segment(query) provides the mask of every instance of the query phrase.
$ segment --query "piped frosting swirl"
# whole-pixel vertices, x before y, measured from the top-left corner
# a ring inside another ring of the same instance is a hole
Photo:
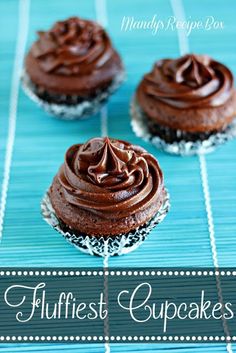
[[[51,73],[68,76],[86,74],[103,66],[111,59],[114,53],[109,37],[103,28],[98,24],[94,22],[82,19],[76,17],[72,17],[67,20],[58,22],[49,31],[45,32],[42,31],[38,32],[39,39],[34,44],[31,51],[34,57],[37,59],[42,70],[47,73]]]
[[[145,94],[170,106],[177,108],[198,108],[215,107],[223,105],[231,96],[233,92],[233,77],[229,69],[221,63],[215,61],[209,57],[204,55],[186,55],[176,60],[166,59],[156,62],[151,72],[146,75],[141,83],[140,88]]]
[[[65,199],[70,204],[89,211],[103,218],[114,218],[118,219],[129,216],[139,211],[145,210],[153,202],[160,196],[163,191],[163,177],[159,166],[155,158],[140,147],[129,144],[128,142],[106,138],[94,138],[83,144],[74,145],[67,151],[64,163],[60,169],[58,175],[58,179],[62,187]]]

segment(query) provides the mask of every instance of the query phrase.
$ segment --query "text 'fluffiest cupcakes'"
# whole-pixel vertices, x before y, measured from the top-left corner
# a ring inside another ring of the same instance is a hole
[[[224,65],[205,55],[196,55],[190,54],[177,59],[167,59],[161,60],[155,63],[152,71],[144,76],[137,89],[136,96],[136,103],[146,117],[151,134],[159,136],[165,141],[170,143],[183,140],[188,141],[194,141],[207,139],[211,135],[225,130],[232,122],[236,116],[236,92],[234,86],[233,76],[230,70]]]
[[[114,82],[119,83],[123,77],[123,65],[120,57],[113,47],[110,39],[107,33],[98,23],[76,17],[72,17],[64,21],[57,22],[49,31],[39,31],[37,40],[30,49],[25,61],[25,70],[36,95],[44,102],[61,105],[74,106],[85,102],[96,103],[101,98],[105,98],[105,93],[109,94]]]
[[[65,160],[54,179],[49,192],[49,196],[52,207],[61,225],[74,234],[82,234],[93,236],[111,237],[122,234],[126,234],[142,226],[142,233],[146,225],[157,215],[166,199],[166,191],[164,187],[163,175],[157,160],[144,149],[124,141],[106,138],[94,138],[83,144],[72,145],[65,154]]]

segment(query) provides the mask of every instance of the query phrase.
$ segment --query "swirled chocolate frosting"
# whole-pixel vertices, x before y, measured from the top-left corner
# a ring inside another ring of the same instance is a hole
[[[140,86],[140,90],[145,94],[172,107],[182,109],[217,107],[223,105],[232,96],[233,90],[233,77],[229,69],[221,63],[215,61],[209,57],[204,55],[192,55],[186,55],[176,60],[166,59],[156,62],[151,72],[145,76]]]
[[[60,169],[57,176],[66,201],[69,204],[88,211],[102,218],[109,219],[120,219],[132,215],[149,207],[152,203],[157,201],[163,191],[163,177],[159,166],[155,158],[140,147],[132,145],[127,142],[106,138],[94,138],[83,144],[73,145],[66,153],[64,163]]]
[[[90,21],[81,19],[76,17],[72,17],[65,21],[58,22],[47,32],[38,32],[39,39],[35,43],[32,48],[32,55],[38,60],[39,64],[44,71],[48,73],[56,73],[62,75],[69,75],[84,74],[90,72],[99,68],[105,64],[110,60],[114,52],[113,51],[110,40],[104,29],[97,23]]]

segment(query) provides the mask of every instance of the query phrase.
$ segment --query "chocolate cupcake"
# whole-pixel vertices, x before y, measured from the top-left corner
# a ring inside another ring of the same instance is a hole
[[[224,142],[228,139],[235,136],[236,98],[236,91],[234,87],[232,73],[227,67],[205,55],[192,55],[186,55],[178,59],[166,59],[156,62],[151,72],[145,75],[138,87],[132,104],[133,128],[138,135],[150,140],[159,147],[173,153],[188,154],[203,152],[208,152],[213,149],[216,145]]]
[[[47,32],[38,31],[38,39],[31,47],[25,59],[25,70],[23,76],[23,86],[31,98],[42,106],[45,110],[54,115],[71,119],[83,117],[96,113],[106,101],[109,96],[120,84],[124,77],[124,71],[121,59],[119,55],[113,47],[109,37],[105,30],[97,23],[75,17],[72,17],[64,21],[58,22]]]
[[[159,165],[155,158],[142,148],[124,141],[106,138],[94,138],[83,144],[72,145],[65,154],[65,160],[54,179],[50,188],[42,202],[42,213],[45,220],[81,250],[88,253],[103,256],[107,254],[112,255],[127,253],[133,250],[144,240],[151,229],[165,217],[169,207],[168,195],[164,187],[163,175]]]

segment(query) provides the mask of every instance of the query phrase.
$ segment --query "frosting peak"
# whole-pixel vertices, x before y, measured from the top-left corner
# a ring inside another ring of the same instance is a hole
[[[114,52],[113,50],[108,36],[102,27],[97,23],[75,17],[72,17],[64,21],[57,22],[49,31],[45,32],[42,31],[38,32],[39,39],[35,43],[32,48],[32,55],[38,60],[41,67],[46,73],[54,73],[62,75],[70,75],[86,73],[102,66],[111,58]]]
[[[215,61],[209,57],[204,55],[198,55],[190,54],[174,60],[166,59],[158,61],[151,72],[145,76],[139,88],[153,98],[176,108],[213,107],[222,105],[231,97],[233,90],[233,77],[229,69],[221,63]]]
[[[67,152],[65,157],[65,161],[58,174],[58,178],[63,190],[65,199],[71,204],[90,211],[104,218],[114,217],[114,211],[117,219],[128,216],[147,207],[159,197],[163,189],[163,177],[159,166],[155,158],[140,147],[132,145],[127,142],[107,138],[95,138],[90,140],[84,144],[72,146]]]
[[[199,57],[195,55],[187,55],[177,60],[173,60],[169,65],[170,75],[177,83],[181,83],[194,88],[199,87],[205,84],[213,78],[214,74],[213,70],[207,65],[208,57]]]
[[[124,145],[116,140],[111,140],[107,137],[105,138],[99,138],[93,139],[81,147],[80,152],[78,155],[78,171],[84,175],[86,172],[88,178],[94,183],[98,185],[102,185],[110,188],[120,182],[129,179],[132,175],[139,167],[141,164],[143,173],[147,178],[148,174],[148,167],[144,158],[136,156],[135,152],[130,150],[124,150]]]

